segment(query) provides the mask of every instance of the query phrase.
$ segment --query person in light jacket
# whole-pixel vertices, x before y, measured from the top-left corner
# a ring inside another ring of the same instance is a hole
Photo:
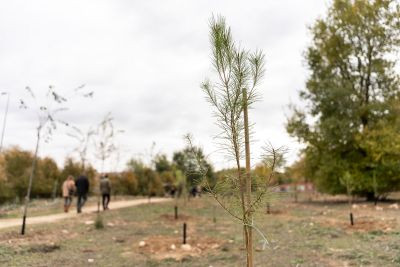
[[[73,177],[74,176],[69,175],[65,181],[63,182],[62,189],[62,193],[64,200],[64,212],[68,212],[70,206],[72,202],[72,198],[75,191],[75,183]]]

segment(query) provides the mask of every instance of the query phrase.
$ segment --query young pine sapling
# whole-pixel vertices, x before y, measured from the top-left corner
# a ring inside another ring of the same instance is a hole
[[[261,235],[265,246],[268,242],[265,236],[255,225],[253,219],[254,212],[271,196],[270,185],[278,157],[280,151],[273,148],[266,149],[265,162],[271,170],[270,175],[262,177],[257,176],[251,171],[250,138],[250,125],[248,111],[258,99],[256,89],[259,84],[264,73],[264,55],[260,50],[252,53],[237,46],[233,40],[230,28],[226,26],[225,19],[221,17],[216,18],[212,17],[210,24],[210,37],[212,52],[212,62],[219,81],[213,83],[209,80],[205,81],[201,86],[206,95],[208,100],[215,109],[214,115],[217,119],[217,124],[222,131],[217,137],[222,150],[235,162],[235,172],[227,175],[222,179],[217,180],[215,185],[210,185],[207,179],[203,179],[203,184],[222,208],[243,225],[244,240],[246,249],[247,266],[253,266],[253,228]],[[201,172],[205,175],[207,170],[201,167]],[[191,141],[189,137],[188,141],[191,146]]]

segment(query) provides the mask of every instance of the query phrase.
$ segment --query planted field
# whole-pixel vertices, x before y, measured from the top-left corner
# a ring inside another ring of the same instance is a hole
[[[245,262],[242,227],[217,207],[211,199],[203,197],[179,204],[178,219],[174,217],[174,202],[144,205],[116,210],[111,210],[100,213],[104,227],[96,230],[95,223],[97,214],[93,213],[83,215],[56,223],[31,226],[25,236],[19,235],[19,229],[13,228],[0,230],[0,265],[9,266],[190,266],[243,266]],[[255,254],[255,266],[400,266],[400,212],[393,203],[378,204],[378,209],[372,204],[363,202],[357,203],[352,210],[355,216],[355,224],[352,228],[349,224],[347,203],[336,200],[293,203],[290,199],[284,199],[272,205],[270,214],[256,213],[256,225],[267,237],[270,243],[264,250],[256,235]],[[182,246],[183,222],[187,223],[187,246]]]

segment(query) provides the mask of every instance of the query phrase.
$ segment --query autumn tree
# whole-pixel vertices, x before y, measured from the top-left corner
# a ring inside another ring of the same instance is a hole
[[[305,156],[305,169],[320,191],[334,194],[348,192],[342,182],[344,176],[351,177],[354,182],[352,193],[367,196],[368,199],[374,199],[373,176],[382,183],[379,190],[383,192],[400,189],[399,164],[395,162],[396,149],[400,143],[398,138],[390,138],[395,136],[394,119],[395,108],[399,98],[400,82],[399,75],[396,71],[396,56],[400,43],[400,3],[394,0],[334,0],[325,18],[318,19],[311,28],[312,41],[305,54],[306,62],[310,73],[304,90],[300,91],[300,97],[306,104],[304,109],[293,107],[293,114],[287,124],[287,131],[307,146],[303,152]],[[383,157],[390,159],[390,164],[384,162]]]

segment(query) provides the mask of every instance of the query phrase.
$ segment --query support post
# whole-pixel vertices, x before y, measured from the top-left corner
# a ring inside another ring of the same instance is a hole
[[[187,232],[187,225],[185,222],[183,225],[183,244],[186,244]]]

